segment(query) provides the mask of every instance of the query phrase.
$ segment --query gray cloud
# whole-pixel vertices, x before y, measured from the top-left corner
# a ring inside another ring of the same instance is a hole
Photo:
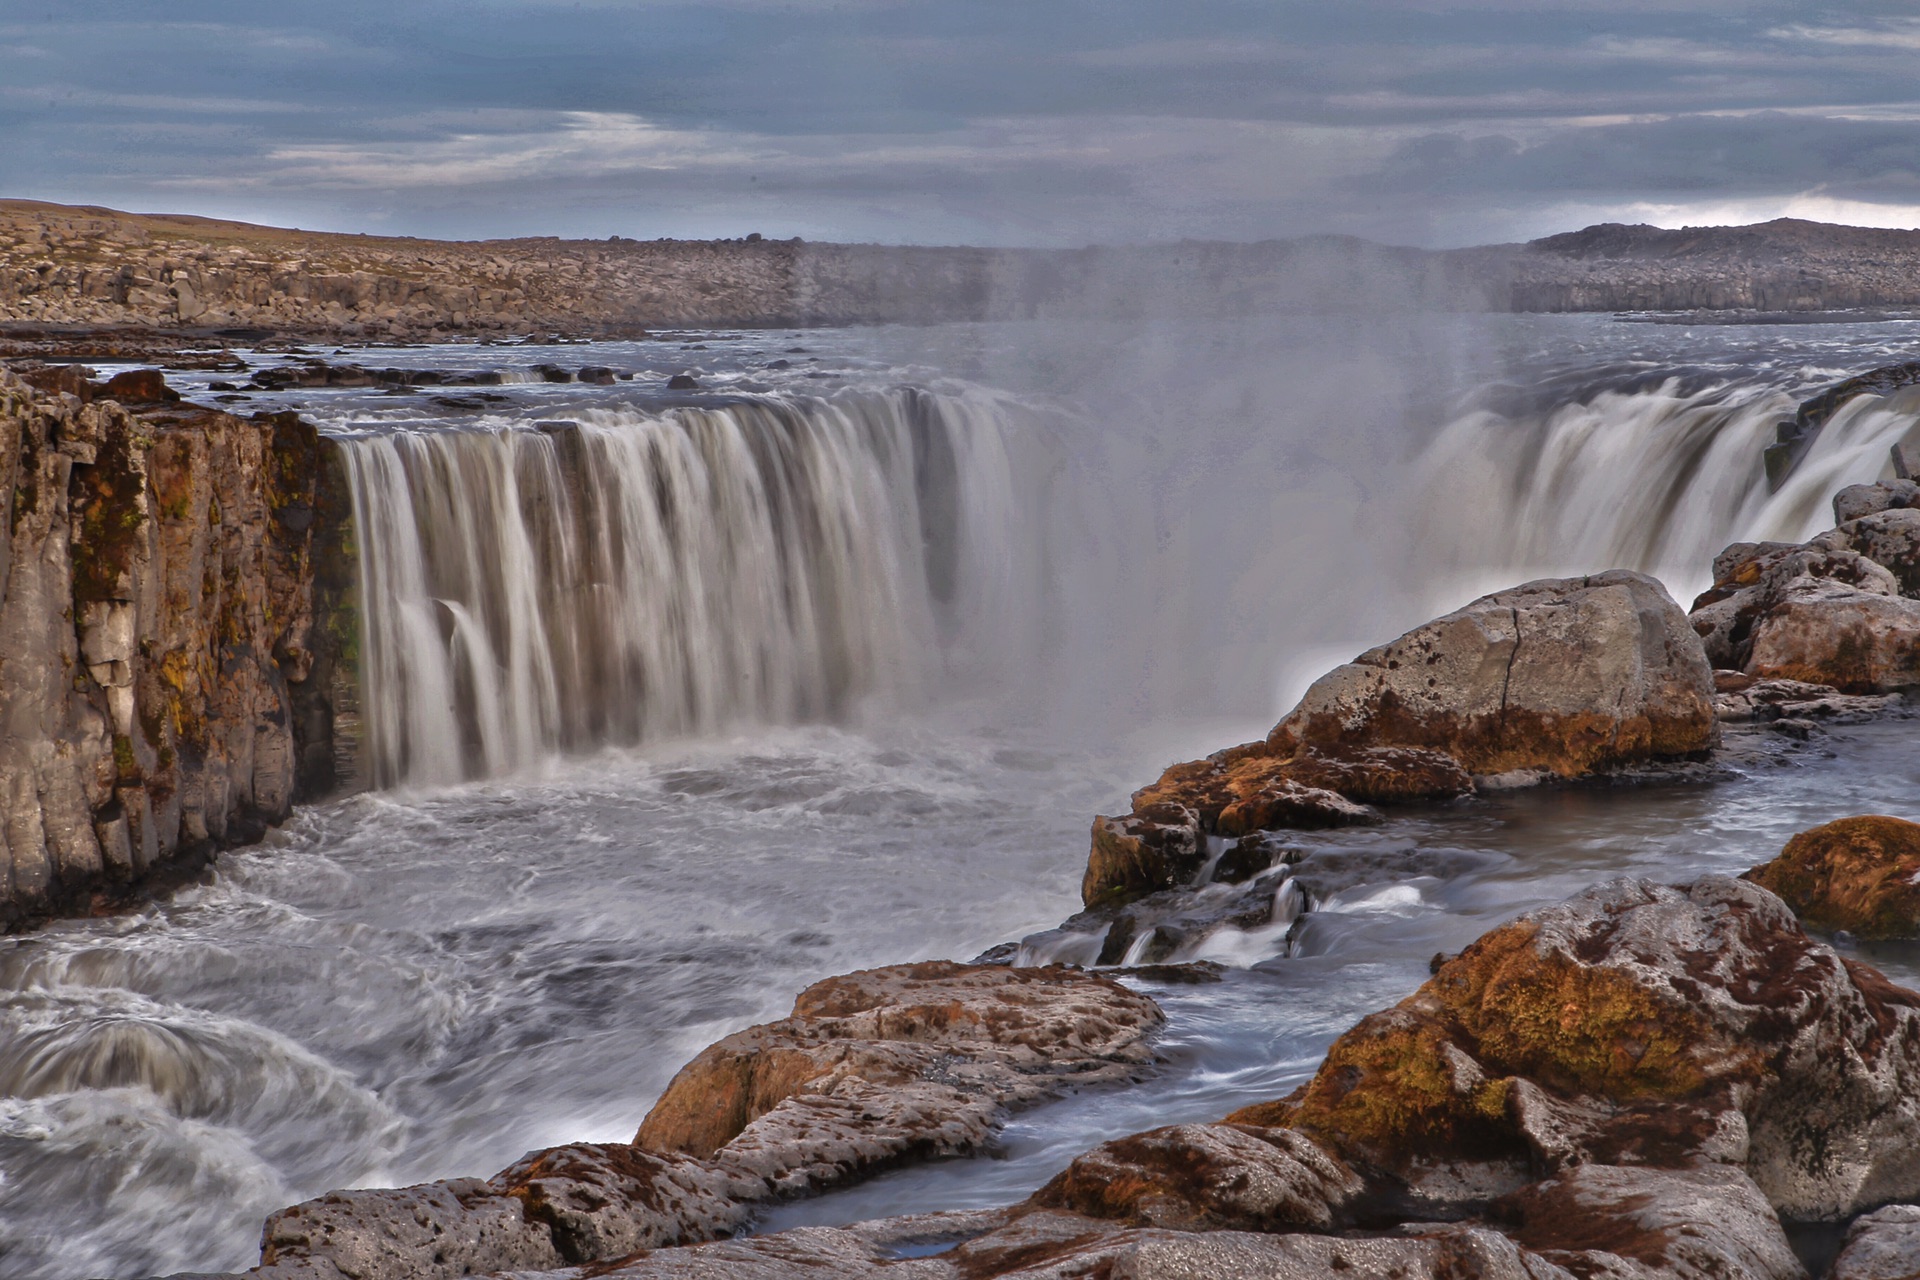
[[[1568,217],[1643,216],[1667,221],[1821,208],[1880,222],[1917,216],[1913,60],[1920,24],[1897,4],[1636,0],[1599,5],[1548,0],[1187,0],[964,0],[343,0],[242,4],[235,0],[179,0],[159,19],[150,0],[84,0],[0,21],[0,168],[9,194],[422,234],[737,234],[1018,243],[1351,231],[1409,242],[1450,243],[1562,229]]]

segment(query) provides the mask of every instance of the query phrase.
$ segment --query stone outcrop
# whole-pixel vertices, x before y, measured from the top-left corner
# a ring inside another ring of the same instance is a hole
[[[315,561],[339,561],[346,496],[315,429],[290,415],[245,420],[167,401],[156,377],[126,380],[121,390],[142,396],[139,411],[103,398],[70,369],[18,376],[0,370],[0,493],[7,501],[0,546],[0,920],[13,923],[80,908],[224,844],[246,841],[286,816],[295,797],[331,787],[334,767],[329,686],[352,627],[338,572],[315,574]]]
[[[1394,1009],[1367,1018],[1336,1042],[1315,1078],[1287,1100],[1247,1109],[1230,1120],[1296,1128],[1435,1211],[1476,1211],[1535,1182],[1541,1169],[1556,1173],[1582,1164],[1684,1169],[1713,1164],[1744,1172],[1777,1213],[1802,1221],[1840,1221],[1890,1200],[1920,1195],[1920,1099],[1920,998],[1810,939],[1780,899],[1745,882],[1709,877],[1683,889],[1625,880],[1601,886],[1494,931],[1439,967],[1432,980]]]
[[[925,1280],[1107,1276],[1154,1280],[1217,1276],[1555,1280],[1801,1280],[1806,1274],[1782,1221],[1852,1223],[1833,1275],[1862,1280],[1908,1275],[1920,1245],[1920,1211],[1878,1205],[1919,1195],[1920,998],[1809,938],[1778,898],[1744,881],[1713,877],[1682,888],[1628,880],[1601,886],[1495,930],[1438,968],[1431,982],[1396,1008],[1368,1017],[1336,1042],[1320,1072],[1292,1096],[1208,1124],[1176,1124],[1100,1144],[1021,1203],[1000,1210],[921,1215],[691,1246],[648,1247],[594,1266],[591,1274],[633,1280],[766,1280],[809,1273]],[[508,1215],[499,1203],[475,1221],[484,1193],[447,1185],[423,1221],[451,1223],[467,1241]],[[517,1274],[566,1274],[521,1252],[496,1255]],[[717,1139],[687,1107],[672,1119],[699,1146]],[[864,1006],[877,988],[871,976],[854,975],[852,1006]],[[358,1277],[389,1275],[387,1264],[356,1264]],[[818,1018],[849,1004],[830,992]],[[753,1044],[750,1059],[771,1066],[768,1046]],[[923,1035],[924,1013],[895,1029]]]
[[[1806,923],[1822,930],[1845,930],[1861,938],[1878,939],[1920,936],[1920,884],[1920,824],[1894,817],[1868,815],[1837,820],[1794,835],[1777,858],[1747,873],[1746,878],[1778,895]]]
[[[1734,544],[1715,558],[1713,586],[1695,601],[1690,618],[1716,668],[1764,680],[1828,686],[1849,695],[1885,694],[1920,686],[1920,512],[1907,505],[1919,491],[1910,480],[1845,488],[1833,500],[1839,526],[1803,544]]]
[[[677,1075],[631,1144],[577,1144],[532,1154],[490,1180],[460,1179],[400,1189],[337,1192],[275,1214],[266,1225],[259,1278],[315,1280],[433,1280],[508,1269],[549,1269],[730,1235],[768,1200],[823,1191],[908,1161],[974,1153],[988,1147],[1010,1112],[1072,1089],[1134,1080],[1154,1062],[1149,1039],[1164,1019],[1153,1001],[1103,977],[1063,968],[1025,969],[931,962],[858,972],[822,981],[801,994],[790,1018],[737,1033],[711,1046]]]
[[[1169,767],[1158,781],[1133,794],[1130,815],[1096,817],[1082,895],[1090,909],[1193,883],[1214,857],[1208,837],[1237,838],[1276,828],[1308,829],[1379,822],[1378,805],[1444,801],[1474,792],[1476,775],[1504,784],[1576,777],[1706,752],[1718,742],[1714,681],[1701,644],[1659,582],[1634,572],[1615,571],[1586,578],[1538,581],[1480,598],[1334,670],[1313,684],[1299,705],[1263,740]]]
[[[1297,708],[1273,730],[1267,741],[1276,748],[1398,747],[1442,752],[1474,776],[1538,771],[1566,778],[1652,759],[1700,753],[1715,744],[1711,672],[1681,613],[1657,581],[1634,572],[1614,571],[1586,578],[1543,580],[1486,596],[1363,655],[1316,681]]]

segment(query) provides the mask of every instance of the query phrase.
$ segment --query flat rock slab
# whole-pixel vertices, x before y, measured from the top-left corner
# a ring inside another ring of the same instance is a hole
[[[908,1161],[972,1153],[990,1145],[1009,1112],[1079,1087],[1139,1079],[1153,1067],[1152,1035],[1165,1021],[1155,1002],[1107,978],[1075,970],[927,962],[864,971],[825,980],[800,994],[792,1017],[730,1035],[704,1052],[677,1075],[632,1144],[575,1144],[534,1153],[489,1180],[459,1179],[399,1189],[334,1192],[270,1217],[263,1238],[261,1280],[446,1280],[472,1274],[549,1271],[729,1236],[769,1199],[825,1190]],[[754,1266],[776,1265],[749,1249]]]

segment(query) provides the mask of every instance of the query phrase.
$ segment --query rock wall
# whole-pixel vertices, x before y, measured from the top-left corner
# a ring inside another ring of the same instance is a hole
[[[0,372],[0,760],[0,923],[10,927],[107,901],[158,873],[196,866],[218,846],[250,840],[287,815],[295,799],[322,793],[336,785],[332,687],[351,666],[353,625],[350,585],[339,580],[351,534],[343,481],[329,444],[291,414],[250,420],[164,401],[136,407],[105,399],[72,372]],[[316,559],[332,567],[316,578]]]

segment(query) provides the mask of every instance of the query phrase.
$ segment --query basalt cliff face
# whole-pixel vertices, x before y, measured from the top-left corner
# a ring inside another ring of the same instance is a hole
[[[254,839],[296,801],[336,786],[334,685],[352,666],[351,529],[337,462],[312,426],[289,414],[242,419],[169,401],[156,375],[134,375],[101,389],[69,369],[0,373],[0,820],[0,927],[88,909],[149,880],[196,866],[216,847]]]

